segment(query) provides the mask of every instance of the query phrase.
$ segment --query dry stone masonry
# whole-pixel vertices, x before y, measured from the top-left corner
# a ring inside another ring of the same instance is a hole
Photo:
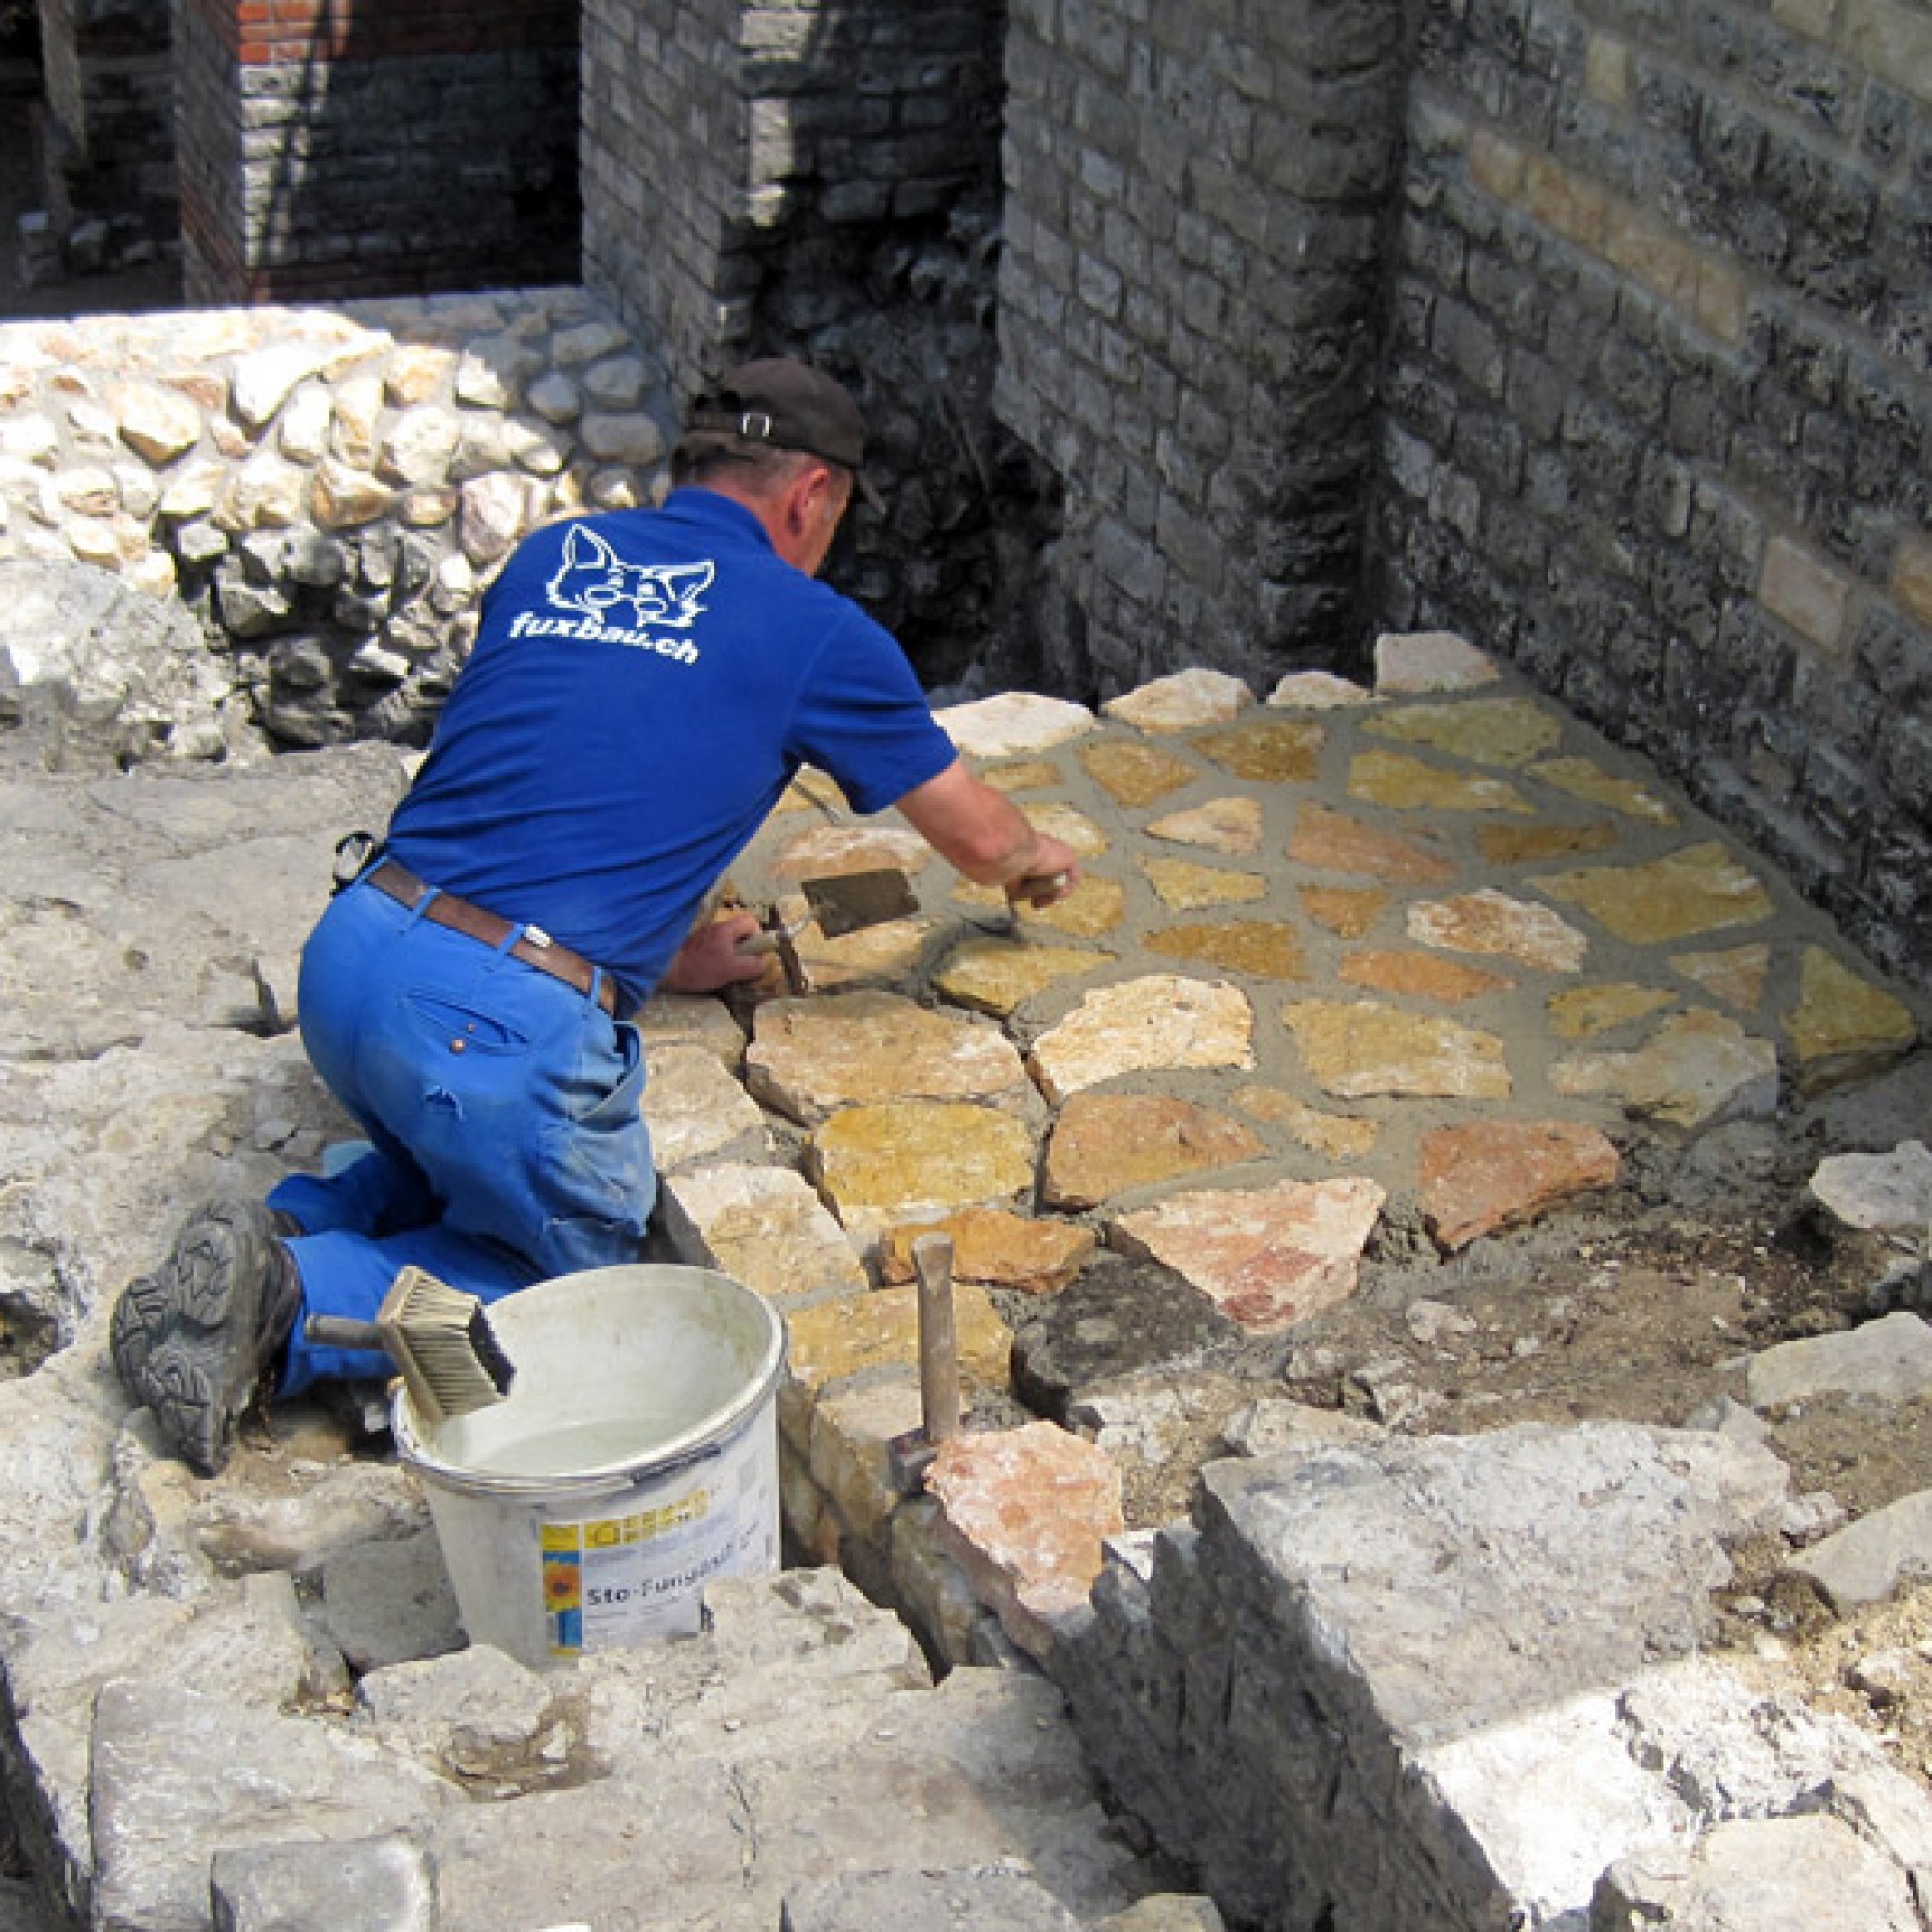
[[[523,534],[556,514],[635,505],[659,488],[674,408],[621,326],[581,290],[544,291],[328,309],[235,311],[0,327],[0,556],[96,565],[139,590],[179,601],[200,620],[201,641],[185,649],[183,673],[225,688],[236,722],[282,747],[374,737],[421,742],[468,644],[478,592]],[[211,712],[181,715],[182,740],[160,720],[154,750],[194,757],[236,734],[207,732]]]

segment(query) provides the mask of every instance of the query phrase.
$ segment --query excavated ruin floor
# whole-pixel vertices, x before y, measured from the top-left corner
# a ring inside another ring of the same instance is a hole
[[[947,715],[976,766],[1084,856],[1081,891],[1012,930],[890,822],[854,823],[822,781],[802,784],[732,874],[737,896],[790,905],[801,878],[883,864],[914,869],[920,915],[839,942],[801,936],[807,992],[769,981],[742,1000],[659,1001],[646,1012],[665,1249],[730,1271],[772,1296],[793,1330],[789,1442],[815,1406],[821,1438],[840,1424],[839,1391],[898,1388],[911,1364],[903,1322],[880,1343],[909,1228],[945,1225],[955,1238],[971,1430],[1048,1416],[1098,1440],[1118,1469],[1128,1525],[1183,1517],[1199,1463],[1233,1447],[1263,1451],[1270,1399],[1411,1435],[1465,1433],[1531,1419],[1708,1422],[1746,1398],[1748,1360],[1778,1341],[1848,1331],[1911,1297],[1909,1246],[1834,1226],[1806,1185],[1822,1158],[1923,1139],[1932,1102],[1920,1006],[1655,774],[1453,639],[1386,639],[1374,691],[1296,679],[1264,698],[1197,673],[1151,686],[1099,714],[1018,695]],[[124,1413],[103,1349],[105,1308],[193,1200],[222,1188],[255,1193],[348,1133],[290,1035],[296,958],[340,833],[382,820],[408,761],[368,746],[254,767],[93,775],[9,758],[0,824],[0,1118],[12,1179],[0,1229],[14,1365],[62,1378],[88,1417]],[[1881,1737],[1904,1771],[1932,1782],[1932,1595],[1838,1614],[1794,1572],[1786,1539],[1736,1551],[1720,1641]],[[317,1461],[384,1463],[392,1452],[365,1404],[272,1408],[221,1479],[174,1499],[218,1562],[266,1568]],[[1756,1416],[1824,1526],[1932,1488],[1932,1401],[1821,1395]],[[57,1447],[14,1446],[15,1497],[68,1481]],[[796,1557],[841,1554],[825,1520],[791,1523]]]

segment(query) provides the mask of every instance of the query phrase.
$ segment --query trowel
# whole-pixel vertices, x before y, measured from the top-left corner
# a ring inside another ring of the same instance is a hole
[[[795,941],[808,926],[815,924],[826,939],[834,939],[918,913],[920,905],[908,875],[901,869],[887,867],[800,881],[807,907],[804,915],[789,921],[776,902],[760,910],[760,930],[739,944],[742,952],[777,954],[785,975],[787,988],[795,997],[809,990],[807,977]]]

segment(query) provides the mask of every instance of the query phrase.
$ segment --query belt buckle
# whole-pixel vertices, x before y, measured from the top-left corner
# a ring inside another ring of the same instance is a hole
[[[345,834],[335,844],[331,869],[331,894],[337,894],[359,878],[382,850],[381,840],[363,829]]]
[[[542,928],[532,923],[526,923],[523,928],[522,937],[530,944],[540,949],[549,950],[554,943],[551,936]]]

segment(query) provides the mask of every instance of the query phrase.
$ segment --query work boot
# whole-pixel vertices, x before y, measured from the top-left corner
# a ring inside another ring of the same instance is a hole
[[[237,1425],[253,1402],[264,1371],[276,1359],[299,1311],[302,1292],[299,1272],[279,1233],[289,1222],[258,1203],[213,1202],[196,1209],[181,1227],[166,1262],[155,1273],[132,1280],[116,1305],[110,1326],[110,1348],[116,1369],[128,1391],[151,1409],[169,1447],[205,1477],[218,1474],[228,1460]]]

